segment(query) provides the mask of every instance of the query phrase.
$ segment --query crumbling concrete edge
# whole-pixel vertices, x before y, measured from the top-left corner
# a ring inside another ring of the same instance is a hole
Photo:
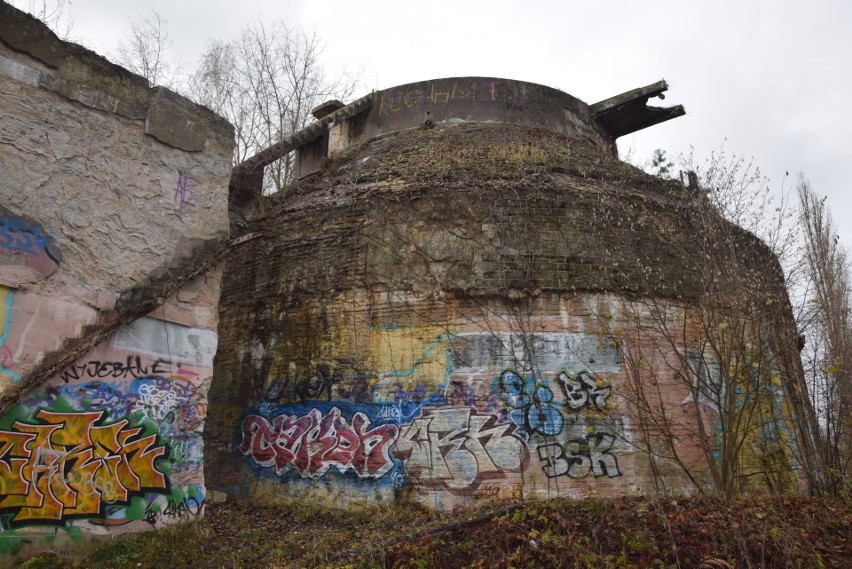
[[[198,152],[222,137],[233,141],[234,133],[232,124],[209,109],[192,102],[164,87],[152,87],[146,79],[110,62],[105,58],[79,45],[62,41],[44,23],[0,0],[0,42],[13,51],[27,55],[43,65],[32,65],[19,60],[0,56],[0,75],[26,84],[53,92],[88,107],[134,120],[145,120],[145,134],[165,144],[185,151]]]

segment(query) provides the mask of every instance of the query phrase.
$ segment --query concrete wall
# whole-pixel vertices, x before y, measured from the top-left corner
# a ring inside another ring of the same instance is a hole
[[[0,191],[3,207],[0,211],[0,394],[13,405],[0,419],[0,448],[5,449],[0,474],[0,551],[11,552],[23,544],[43,546],[45,539],[114,533],[155,527],[201,514],[205,498],[202,435],[216,346],[221,263],[179,286],[145,289],[145,283],[173,283],[196,255],[228,237],[227,194],[233,131],[223,119],[162,88],[150,89],[144,80],[75,45],[61,42],[39,23],[5,4],[0,4]],[[137,300],[140,292],[168,296],[151,303],[159,309],[119,329],[90,351],[68,341],[119,317]],[[74,363],[42,381],[28,379],[47,354],[62,354],[70,350],[81,350]]]
[[[691,383],[696,372],[683,364],[699,329],[693,322],[680,343],[668,337],[647,346],[647,330],[653,327],[653,302],[592,294],[543,294],[528,301],[475,301],[449,296],[430,301],[444,303],[439,320],[429,299],[397,292],[381,300],[347,295],[288,316],[272,352],[263,355],[274,362],[263,379],[261,395],[246,408],[230,409],[234,422],[232,463],[227,467],[210,459],[218,474],[216,488],[263,501],[309,501],[332,507],[355,507],[361,503],[412,501],[440,510],[492,499],[582,498],[659,492],[685,494],[712,489],[698,421],[714,443],[720,419],[709,400],[695,404]],[[788,491],[794,491],[795,443],[779,380],[775,385],[779,395],[772,434],[756,432],[745,437],[753,491],[768,491],[760,470],[771,453]],[[681,465],[669,458],[661,432],[646,424],[653,414],[666,417]],[[311,338],[297,336],[295,322],[312,323]],[[651,410],[637,404],[640,396],[652,400]],[[683,314],[684,306],[671,305],[671,312]]]
[[[0,404],[0,553],[68,538],[154,528],[200,515],[211,489],[268,502],[302,500],[339,507],[405,500],[443,509],[484,500],[695,491],[707,485],[708,441],[718,434],[719,416],[692,388],[700,375],[686,362],[702,360],[697,321],[681,317],[682,338],[647,343],[657,301],[669,298],[673,311],[686,314],[706,290],[701,264],[716,254],[706,243],[727,232],[741,280],[762,286],[760,300],[780,307],[786,300],[776,266],[756,239],[714,218],[697,230],[699,197],[616,162],[612,143],[579,100],[543,87],[503,80],[438,80],[379,92],[370,110],[339,125],[314,150],[330,143],[340,163],[278,203],[254,203],[261,212],[219,265],[211,262],[226,244],[232,130],[223,120],[164,89],[158,89],[78,46],[60,42],[39,23],[0,3],[0,193]],[[780,374],[762,376],[761,424],[746,436],[745,478],[772,464],[774,491],[794,487],[795,431]],[[649,413],[667,416],[667,436],[649,431]],[[639,405],[636,384],[649,387],[655,398],[651,407]],[[302,153],[305,168],[319,166],[319,153]],[[384,134],[359,150],[349,148],[377,134]],[[434,128],[417,129],[429,112]]]
[[[763,243],[704,209],[700,196],[633,169],[586,142],[547,131],[511,125],[458,123],[391,133],[355,150],[281,200],[272,199],[263,215],[247,224],[250,237],[227,258],[220,312],[222,323],[205,436],[205,468],[216,475],[214,490],[265,501],[306,500],[340,508],[378,501],[414,501],[441,509],[491,498],[579,497],[660,492],[692,492],[709,487],[708,455],[714,454],[719,419],[712,406],[694,395],[690,357],[705,358],[706,336],[716,323],[685,316],[687,310],[725,313],[724,303],[704,305],[732,288],[745,294],[739,306],[771,306],[790,315],[779,270]],[[783,382],[763,362],[760,383],[780,396],[757,413],[775,433],[763,439],[757,421],[745,421],[742,481],[755,481],[750,491],[768,491],[770,483],[751,466],[773,463],[773,491],[794,491],[794,435],[785,390],[796,382],[791,365]],[[661,324],[652,311],[667,304],[678,319]],[[795,329],[776,320],[770,328],[795,341]],[[789,341],[778,341],[772,349],[799,356]],[[670,334],[654,337],[649,331],[670,326]],[[665,420],[669,433],[654,427],[654,420]]]

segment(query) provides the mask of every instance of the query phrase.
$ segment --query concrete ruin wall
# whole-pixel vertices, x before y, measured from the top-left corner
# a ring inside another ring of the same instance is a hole
[[[535,299],[513,303],[447,296],[428,298],[398,292],[375,295],[343,294],[312,309],[292,308],[283,320],[289,333],[276,336],[261,362],[272,361],[268,370],[255,372],[263,381],[259,395],[244,409],[232,404],[229,410],[240,428],[233,435],[233,454],[226,459],[208,456],[209,467],[218,473],[215,487],[264,502],[305,501],[333,508],[356,508],[366,503],[410,501],[441,510],[483,501],[599,497],[655,493],[689,494],[698,491],[675,462],[658,458],[652,468],[645,446],[649,434],[637,409],[634,382],[644,382],[668,416],[680,459],[685,460],[705,490],[711,486],[696,423],[702,420],[706,432],[714,434],[718,419],[709,400],[696,405],[689,387],[673,370],[688,374],[677,351],[689,352],[686,343],[661,351],[643,345],[654,322],[649,304],[606,295],[543,293]],[[797,486],[791,470],[795,443],[779,380],[778,428],[767,441],[752,437],[754,446],[769,444],[780,457],[781,480],[789,493]],[[666,444],[656,432],[650,439],[662,455]],[[650,364],[640,369],[636,359],[643,350]],[[753,490],[766,491],[763,480],[755,476]]]
[[[274,502],[303,500],[332,507],[350,507],[379,502],[414,502],[440,509],[491,499],[574,498],[660,492],[687,493],[711,487],[700,423],[713,446],[719,419],[709,401],[694,399],[692,361],[703,361],[701,324],[692,315],[706,289],[708,243],[738,250],[735,263],[720,271],[727,283],[748,282],[755,296],[789,310],[776,261],[759,240],[701,209],[701,194],[641,173],[577,136],[512,124],[484,124],[472,119],[407,129],[347,149],[330,168],[298,184],[287,197],[263,201],[249,221],[247,239],[228,256],[220,306],[221,336],[205,436],[205,468],[217,476],[212,487],[234,498]],[[743,491],[796,491],[797,439],[779,359],[775,370],[765,375],[767,428],[748,433],[743,471],[752,474],[771,462],[777,480],[751,474]],[[665,413],[674,439],[648,428],[648,410],[637,405],[636,384],[646,386],[657,418]],[[670,456],[665,441],[672,441],[694,480]],[[655,312],[661,305],[678,317],[662,326]],[[795,349],[786,341],[772,344],[785,353]]]
[[[159,526],[200,514],[206,496],[201,435],[217,342],[218,300],[222,267],[211,261],[196,275],[187,267],[228,238],[227,190],[233,137],[231,127],[219,117],[162,88],[149,89],[146,81],[75,45],[62,42],[37,21],[3,3],[0,7],[0,253],[0,390],[6,411],[0,419],[0,512],[0,550],[8,552],[26,543],[38,545],[42,538],[117,533]]]

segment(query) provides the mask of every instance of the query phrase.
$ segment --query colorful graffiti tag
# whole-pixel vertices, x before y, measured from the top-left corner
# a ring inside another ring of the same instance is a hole
[[[423,401],[418,391],[406,391],[403,397],[387,397],[387,391],[380,394],[385,403],[366,413],[365,406],[341,401],[279,407],[266,399],[241,421],[239,451],[261,469],[268,468],[280,477],[291,474],[291,478],[317,479],[332,471],[355,474],[350,480],[378,480],[401,464],[392,477],[396,486],[399,481],[424,487],[465,492],[475,491],[481,484],[514,484],[530,459],[538,463],[547,477],[567,476],[576,479],[604,476],[611,478],[622,475],[614,452],[625,449],[615,439],[625,439],[626,422],[620,417],[606,416],[613,388],[585,370],[573,374],[564,369],[542,377],[541,373],[525,373],[507,369],[494,379],[490,396],[476,395],[473,385],[452,384],[446,391],[450,396],[431,395]],[[466,404],[467,398],[456,396],[466,388],[471,392],[471,404]],[[350,409],[351,421],[343,416],[343,409]],[[331,390],[325,389],[316,392],[327,398]]]
[[[540,383],[536,385],[533,378],[529,376],[525,378],[517,372],[512,370],[506,370],[501,375],[500,385],[504,393],[508,395],[508,402],[512,409],[509,415],[510,419],[519,426],[521,436],[528,438],[530,434],[538,433],[542,435],[556,435],[562,431],[563,419],[558,410],[552,405],[553,393],[549,387]]]
[[[54,262],[59,263],[60,256],[53,243],[52,239],[39,225],[18,217],[4,214],[0,210],[0,251],[13,252],[18,252],[36,256],[46,253]]]
[[[542,445],[537,448],[539,457],[544,463],[543,469],[546,475],[551,478],[564,475],[574,478],[586,478],[590,472],[596,477],[606,475],[611,478],[621,476],[615,456],[610,451],[616,439],[612,435],[605,433],[593,433],[588,436],[569,440],[563,444],[553,443]]]
[[[612,382],[621,372],[622,364],[619,346],[595,335],[549,331],[521,334],[510,331],[448,333],[442,329],[379,325],[370,329],[372,355],[367,364],[342,359],[314,362],[293,373],[278,374],[266,382],[263,395],[234,425],[235,449],[259,478],[309,486],[286,488],[291,497],[309,494],[320,500],[369,500],[396,495],[388,489],[413,488],[417,500],[446,507],[477,499],[540,494],[542,481],[557,478],[547,489],[562,488],[566,482],[588,484],[621,476],[620,453],[632,453],[630,418],[617,412]]]
[[[129,380],[96,381],[79,384],[60,385],[54,388],[48,400],[32,397],[26,400],[28,406],[35,407],[59,398],[68,401],[78,401],[87,409],[105,410],[111,417],[126,416],[141,424],[153,426],[169,447],[169,454],[173,472],[193,469],[203,461],[201,430],[206,413],[205,392],[196,386],[197,379],[191,370],[183,370],[185,375],[146,377]]]
[[[142,427],[132,427],[127,417],[109,422],[106,411],[76,412],[57,412],[41,409],[35,413],[33,422],[15,421],[10,430],[0,430],[0,512],[14,514],[8,522],[10,528],[33,524],[62,525],[66,520],[78,518],[103,518],[107,516],[106,506],[129,506],[131,498],[149,492],[169,492],[169,480],[157,467],[157,460],[167,458],[168,448],[160,443],[157,434],[144,435]]]
[[[499,379],[498,386],[510,408],[508,416],[518,427],[518,432],[528,443],[533,435],[539,444],[536,449],[544,472],[550,478],[564,475],[574,478],[586,478],[591,472],[595,477],[602,476],[615,477],[621,475],[615,455],[611,451],[619,433],[623,437],[624,433],[612,427],[613,421],[589,420],[580,411],[600,412],[608,409],[608,400],[612,393],[612,387],[595,378],[587,370],[572,374],[563,369],[553,379],[560,389],[564,397],[563,401],[555,401],[553,392],[544,380],[530,375],[524,376],[513,370],[504,370]],[[581,435],[577,427],[586,424]],[[559,411],[559,407],[565,410],[565,416]]]
[[[467,407],[457,408],[428,408],[423,410],[421,417],[413,420],[402,432],[394,448],[395,454],[402,458],[408,476],[426,485],[437,484],[453,489],[461,489],[469,487],[479,480],[490,478],[519,469],[527,455],[523,440],[514,433],[514,425],[499,421],[496,415],[480,415]]]
[[[303,478],[320,478],[333,468],[341,473],[352,472],[359,478],[380,478],[395,466],[389,451],[400,430],[396,424],[383,424],[370,428],[371,421],[364,412],[355,412],[350,422],[343,418],[339,407],[332,407],[324,416],[319,409],[314,408],[304,415],[277,414],[271,421],[259,415],[249,415],[243,420],[240,450],[244,455],[250,455],[256,464],[262,467],[273,467],[279,476],[293,470]]]
[[[0,284],[13,287],[19,287],[25,284],[38,281],[54,273],[58,268],[61,256],[52,239],[40,225],[17,216],[0,206]]]

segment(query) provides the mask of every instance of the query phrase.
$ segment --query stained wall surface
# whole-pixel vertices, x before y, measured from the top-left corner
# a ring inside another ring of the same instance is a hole
[[[450,296],[426,299],[400,293],[367,298],[344,294],[319,308],[301,310],[284,320],[291,335],[300,322],[323,322],[323,332],[309,349],[301,339],[279,338],[269,358],[273,361],[258,398],[245,409],[233,409],[240,422],[233,442],[243,464],[216,479],[238,488],[250,484],[252,497],[266,501],[307,500],[330,507],[351,507],[378,501],[412,501],[444,510],[478,501],[594,497],[654,493],[689,494],[712,487],[696,423],[714,438],[718,418],[710,398],[694,401],[683,363],[689,350],[686,339],[698,330],[688,323],[684,342],[660,351],[663,341],[651,342],[649,330],[655,329],[652,305],[607,295],[543,293],[534,299],[484,302]],[[793,435],[779,380],[772,387],[779,395],[771,433],[747,438],[757,449],[757,464],[771,452],[779,453],[786,491],[795,491]],[[671,435],[677,438],[677,456],[699,485],[691,483],[681,465],[667,458],[661,434],[641,422],[666,414]],[[655,401],[650,409],[636,404],[639,396]]]
[[[39,23],[4,3],[0,5],[0,250],[0,392],[7,410],[0,419],[0,551],[10,553],[24,544],[43,548],[44,540],[152,528],[201,514],[205,498],[202,432],[217,342],[218,300],[222,268],[215,263],[195,278],[175,281],[192,258],[228,237],[227,192],[233,131],[224,120],[166,90],[149,88],[146,81],[75,45],[61,42]],[[89,351],[70,341],[121,317],[142,291],[167,296],[151,303],[159,308],[119,329]],[[80,350],[72,364],[39,381],[30,378],[44,357],[69,350]],[[145,282],[172,285],[146,291]]]
[[[248,225],[250,237],[227,258],[220,311],[222,326],[205,436],[205,468],[216,473],[215,490],[268,502],[303,500],[335,507],[355,507],[364,503],[410,501],[441,509],[483,500],[696,492],[712,488],[708,465],[721,438],[718,407],[695,386],[711,380],[720,364],[704,351],[713,323],[702,319],[702,299],[708,295],[708,274],[724,274],[725,288],[746,282],[761,305],[787,306],[775,263],[759,240],[700,209],[700,196],[637,171],[575,137],[516,125],[452,123],[402,131],[349,150],[331,169],[294,188],[289,196],[264,202]],[[781,358],[755,358],[760,386],[761,409],[737,436],[746,449],[739,472],[743,491],[795,492],[798,449]],[[717,271],[717,243],[737,252],[732,265]],[[770,481],[758,472],[769,463],[778,477]],[[789,352],[789,343],[776,342],[772,348]]]

